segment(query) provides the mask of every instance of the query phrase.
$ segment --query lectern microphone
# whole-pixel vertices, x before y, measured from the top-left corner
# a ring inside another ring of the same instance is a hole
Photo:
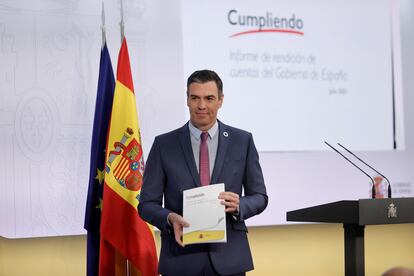
[[[324,143],[334,150],[334,151],[340,155],[345,159],[359,170],[364,174],[371,180],[372,184],[372,197],[374,200],[376,196],[375,185],[374,179],[367,173],[353,162],[348,158],[344,155],[338,150],[327,142],[325,140]]]
[[[388,185],[388,198],[391,198],[392,196],[391,186],[390,182],[387,177],[386,177],[378,171],[368,164],[355,154],[344,146],[339,143],[337,143],[338,145],[344,149],[349,153],[356,158],[361,162],[367,166],[381,176],[387,181]]]

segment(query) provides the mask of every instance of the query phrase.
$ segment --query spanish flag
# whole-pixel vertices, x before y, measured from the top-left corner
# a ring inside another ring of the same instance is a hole
[[[142,178],[144,167],[144,160],[142,151],[140,131],[128,51],[126,39],[124,38],[119,52],[116,83],[107,140],[106,153],[102,215],[100,228],[101,234],[101,246],[99,272],[99,276],[109,276],[116,275],[116,257],[118,253],[129,261],[142,276],[157,275],[157,259],[153,228],[139,217],[137,209],[142,183]]]

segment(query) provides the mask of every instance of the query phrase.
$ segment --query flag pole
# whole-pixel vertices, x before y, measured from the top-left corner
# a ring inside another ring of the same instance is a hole
[[[121,15],[120,26],[121,44],[122,45],[124,38],[124,17],[123,4],[123,0],[120,0],[120,17]],[[123,263],[125,271],[122,273],[125,273],[126,276],[132,276],[131,273],[131,264],[127,257],[123,257],[123,259],[124,263]]]
[[[120,9],[121,17],[120,25],[121,39],[121,45],[124,39],[124,19],[123,4],[123,0],[120,1],[121,5]]]
[[[101,27],[102,43],[102,49],[106,43],[106,35],[105,18],[104,3],[102,0],[102,4],[101,21]]]

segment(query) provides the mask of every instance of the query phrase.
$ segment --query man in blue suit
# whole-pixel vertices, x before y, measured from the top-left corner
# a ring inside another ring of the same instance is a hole
[[[258,154],[250,133],[224,124],[217,119],[217,114],[222,105],[224,97],[222,81],[214,71],[202,70],[193,73],[187,80],[187,104],[190,114],[190,121],[181,128],[156,137],[151,149],[146,166],[138,209],[140,215],[144,220],[160,229],[161,233],[161,250],[158,270],[161,274],[170,276],[221,275],[245,275],[245,272],[254,269],[248,241],[245,220],[260,213],[266,208],[268,200]],[[204,185],[205,177],[200,177],[199,172],[206,171],[206,162],[208,170],[207,184],[225,183],[225,191],[218,196],[226,210],[227,243],[198,244],[184,246],[182,242],[183,227],[188,227],[188,223],[182,218],[183,191]],[[208,150],[208,162],[199,152]],[[199,148],[202,143],[207,143],[208,149]],[[201,143],[200,134],[204,132],[204,139]]]

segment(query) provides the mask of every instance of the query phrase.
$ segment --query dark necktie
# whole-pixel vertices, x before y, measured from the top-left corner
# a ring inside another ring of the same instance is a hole
[[[202,186],[211,184],[210,183],[210,179],[209,158],[208,146],[207,142],[208,136],[208,132],[202,132],[200,136],[201,138],[200,148],[199,157],[199,169],[200,181]]]

